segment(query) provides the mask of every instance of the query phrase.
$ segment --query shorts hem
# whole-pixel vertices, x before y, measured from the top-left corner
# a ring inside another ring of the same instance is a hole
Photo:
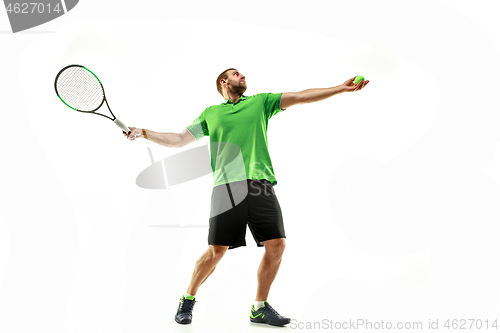
[[[272,237],[267,239],[256,241],[258,247],[262,247],[264,246],[263,242],[270,240],[277,239],[281,239],[281,238],[285,239],[287,237],[283,236],[278,236],[276,237]]]
[[[227,249],[232,249],[244,246],[246,246],[246,244],[231,245],[223,244],[214,244],[210,243],[207,245],[211,246],[209,245],[220,246],[226,246],[229,248]]]

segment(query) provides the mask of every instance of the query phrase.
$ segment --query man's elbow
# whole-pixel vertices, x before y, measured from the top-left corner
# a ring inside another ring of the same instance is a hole
[[[174,141],[171,147],[172,148],[181,148],[186,144],[182,142],[181,134],[179,133],[177,133]]]

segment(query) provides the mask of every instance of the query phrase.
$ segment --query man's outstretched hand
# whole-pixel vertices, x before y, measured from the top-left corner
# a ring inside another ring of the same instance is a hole
[[[126,138],[130,140],[131,141],[135,140],[135,139],[143,136],[142,133],[142,129],[140,129],[133,127],[129,127],[130,130],[132,130],[128,133],[124,133],[126,132],[122,131]]]
[[[356,76],[352,78],[343,83],[343,90],[346,92],[358,91],[364,88],[364,87],[370,82],[366,80],[358,82],[357,86],[354,82]]]

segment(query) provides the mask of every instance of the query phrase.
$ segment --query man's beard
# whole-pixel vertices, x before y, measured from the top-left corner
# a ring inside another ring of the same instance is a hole
[[[247,89],[246,84],[241,84],[240,82],[240,84],[236,86],[232,86],[231,89],[235,93],[239,95],[243,95],[243,94],[246,90]]]

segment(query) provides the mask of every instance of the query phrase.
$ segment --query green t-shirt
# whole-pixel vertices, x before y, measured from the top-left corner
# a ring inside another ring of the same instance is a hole
[[[230,100],[226,100],[221,104],[208,107],[186,128],[197,140],[205,136],[210,136],[211,163],[214,179],[214,187],[222,184],[249,179],[268,179],[273,185],[277,184],[267,144],[267,134],[268,122],[271,117],[284,110],[280,108],[282,93],[262,93],[247,97],[243,95],[235,104]]]

